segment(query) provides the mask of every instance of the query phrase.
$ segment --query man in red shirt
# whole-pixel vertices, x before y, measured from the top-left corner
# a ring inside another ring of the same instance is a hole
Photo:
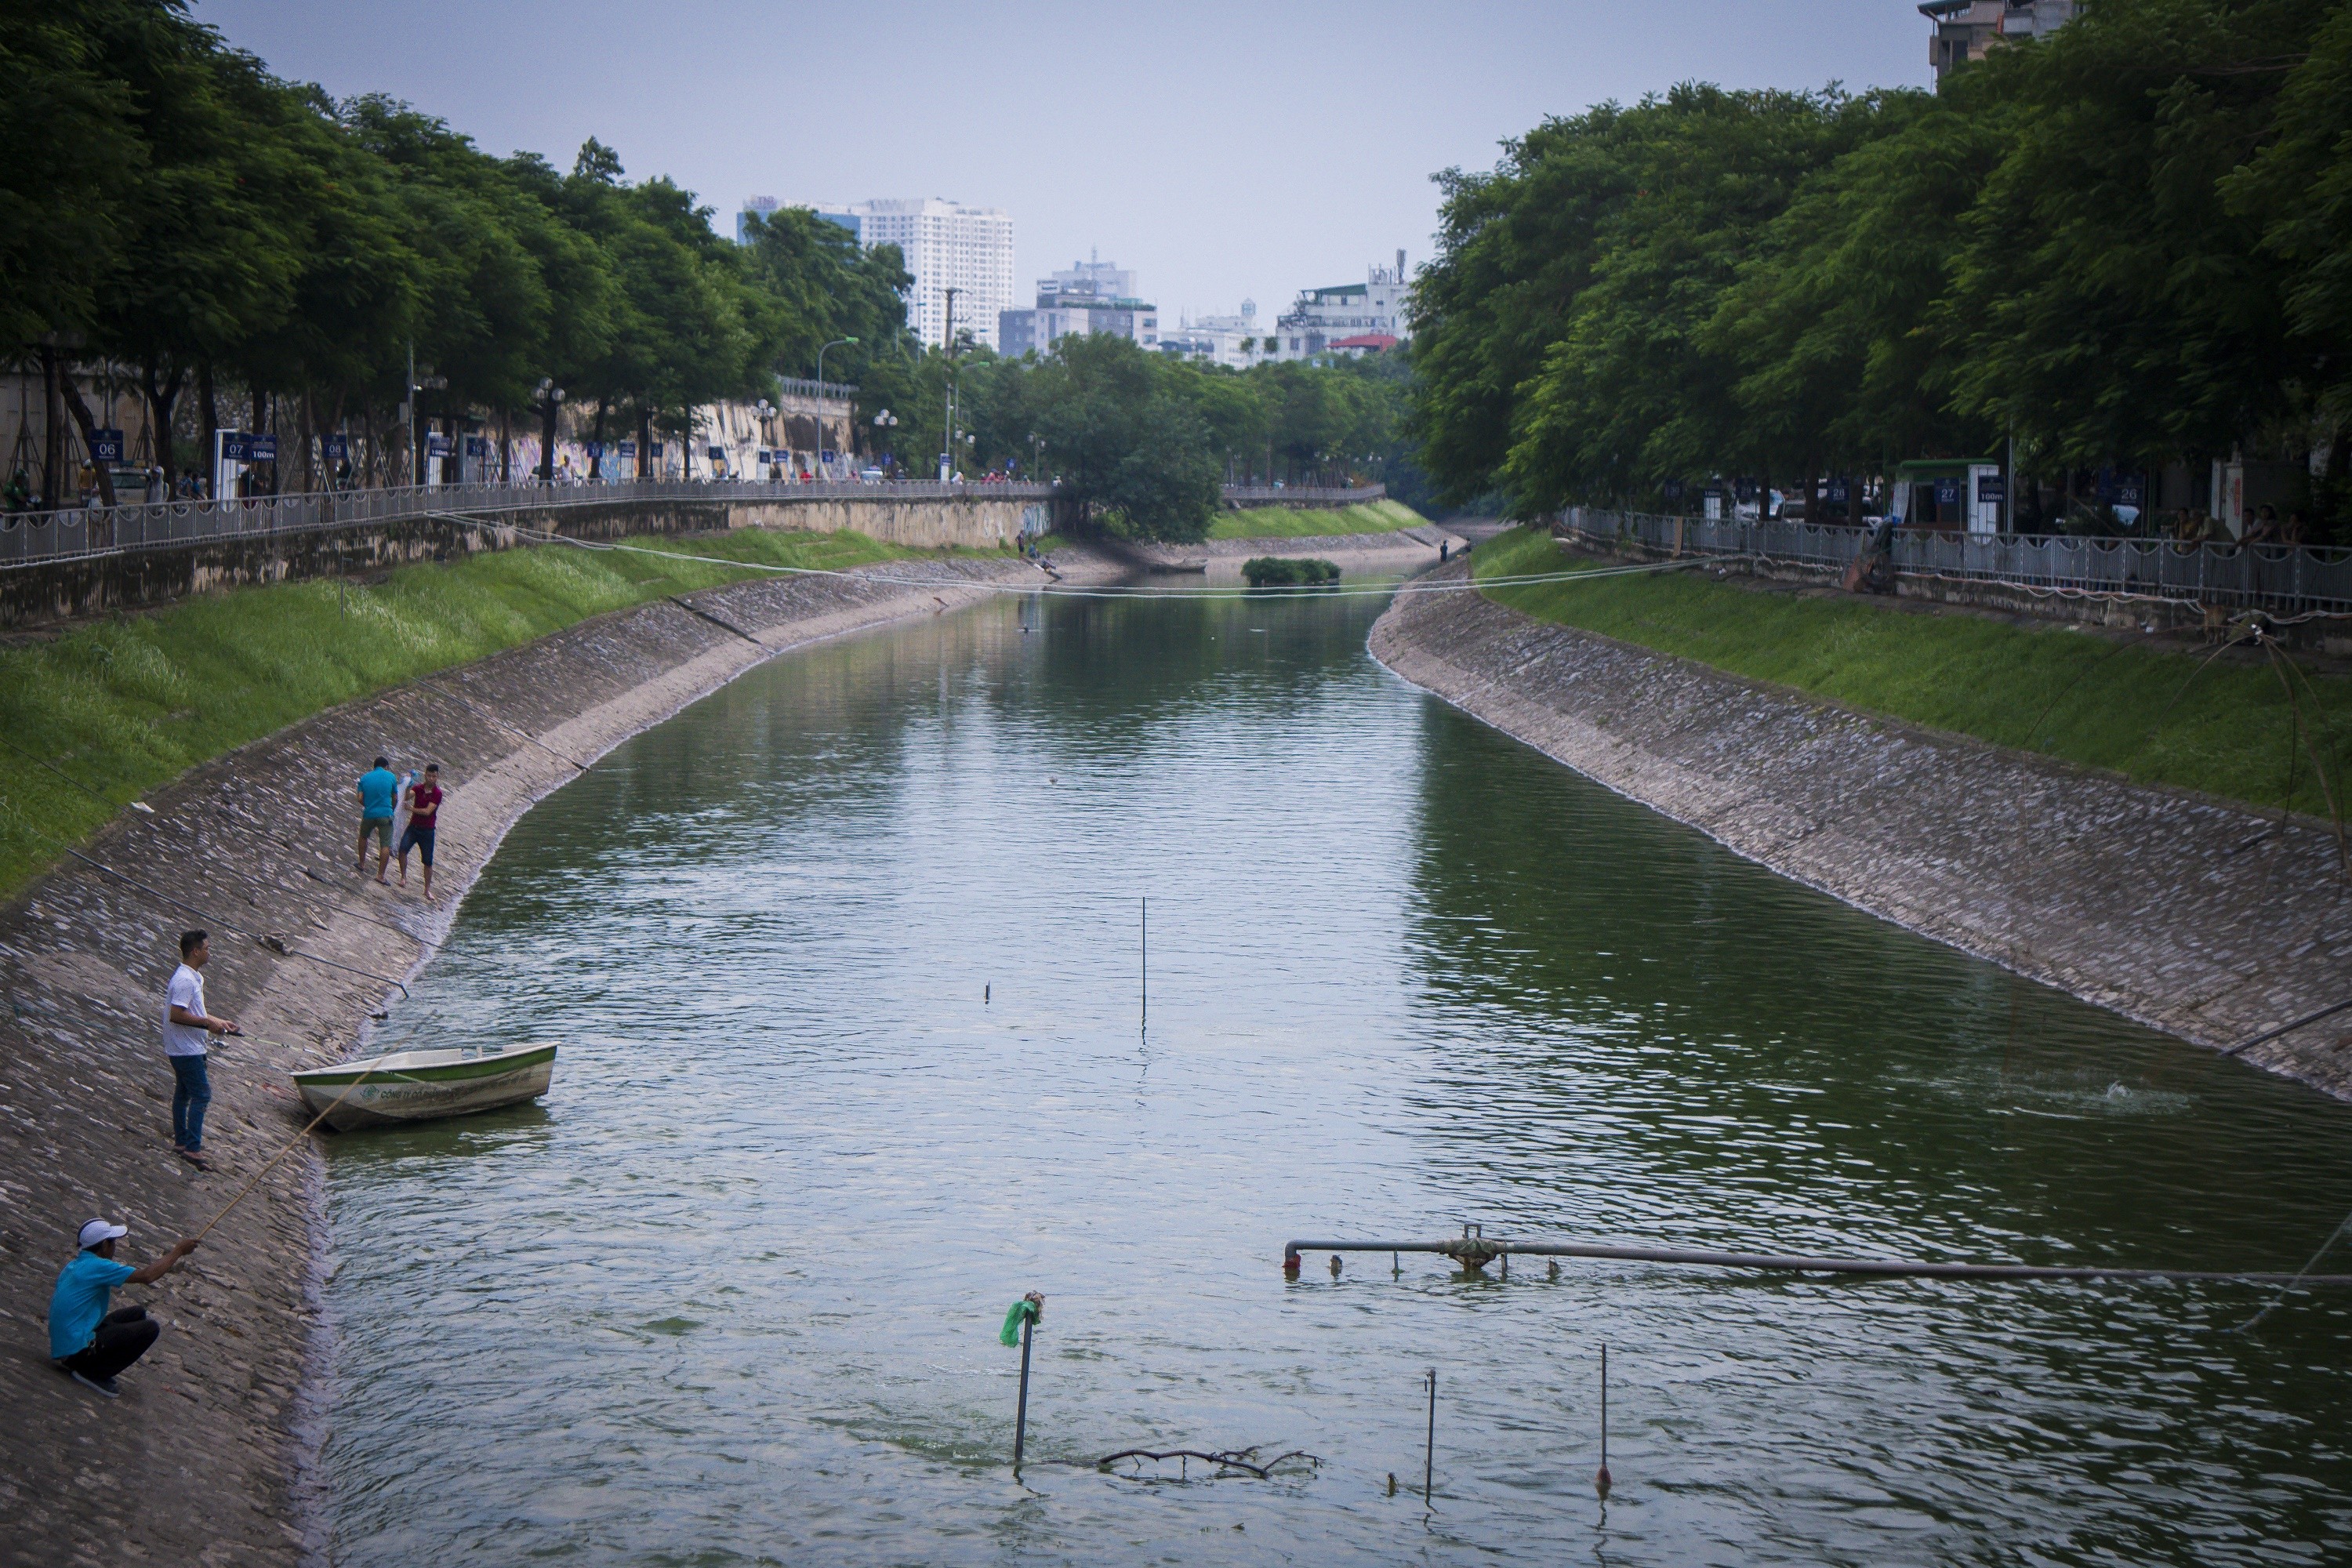
[[[409,851],[414,847],[419,852],[422,863],[422,890],[425,900],[430,901],[437,811],[444,795],[438,782],[438,763],[427,763],[422,777],[409,786],[405,802],[410,813],[407,826],[399,842],[398,856],[400,884],[405,886]]]

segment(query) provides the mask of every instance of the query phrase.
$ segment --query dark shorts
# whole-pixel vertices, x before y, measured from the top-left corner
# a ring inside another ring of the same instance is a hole
[[[434,864],[436,826],[417,826],[413,824],[404,830],[400,841],[398,854],[404,859],[413,847],[419,852],[423,865],[429,867]]]

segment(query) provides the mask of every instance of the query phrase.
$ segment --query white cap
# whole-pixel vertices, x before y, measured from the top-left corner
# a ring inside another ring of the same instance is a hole
[[[87,1249],[106,1241],[121,1237],[128,1235],[128,1226],[111,1224],[100,1218],[92,1218],[80,1228],[79,1242],[80,1248]]]

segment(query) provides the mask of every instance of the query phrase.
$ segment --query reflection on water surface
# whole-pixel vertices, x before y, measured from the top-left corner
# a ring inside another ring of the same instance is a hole
[[[1563,1234],[1785,1249],[2293,1268],[2352,1203],[2346,1110],[1932,947],[1747,865],[1400,685],[1363,653],[1371,601],[1005,604],[781,659],[629,745],[524,819],[383,1039],[564,1039],[546,1107],[336,1142],[330,1160],[336,1353],[328,1461],[338,1563],[1557,1562],[1564,1552],[1609,1563],[2319,1563],[2351,1524],[2344,1301],[2306,1300],[2237,1336],[2261,1299],[2242,1289],[1788,1281],[1601,1264],[1465,1282],[1427,1258],[1281,1279],[1280,1246],[1295,1235]],[[1006,1305],[1032,1287],[1048,1295],[1032,1400],[1032,1458],[1075,1462],[1135,1445],[1304,1447],[1328,1460],[1311,1478],[1140,1483],[1052,1463],[1007,1477],[1017,1356],[995,1341]],[[1434,1511],[1385,1484],[1420,1479],[1425,1368],[1440,1369]],[[1596,1503],[1597,1349],[1611,1345],[1612,1500]],[[1138,1030],[1138,900],[1150,898],[1150,1026]]]

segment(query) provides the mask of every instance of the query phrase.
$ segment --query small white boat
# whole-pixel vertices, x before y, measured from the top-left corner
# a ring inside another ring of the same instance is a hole
[[[536,1099],[549,1090],[558,1044],[546,1042],[509,1047],[497,1046],[417,1049],[347,1061],[335,1067],[295,1072],[290,1076],[305,1104],[338,1131],[467,1114]]]

